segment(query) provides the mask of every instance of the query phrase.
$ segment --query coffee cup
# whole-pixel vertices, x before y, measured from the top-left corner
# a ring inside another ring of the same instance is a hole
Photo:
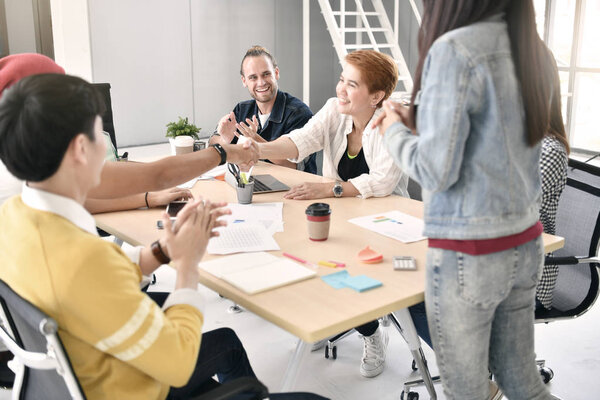
[[[306,211],[309,239],[315,241],[322,241],[327,240],[329,231],[331,209],[328,203],[313,203],[307,207]]]
[[[176,155],[178,155],[185,154],[193,152],[194,144],[194,139],[190,136],[179,136],[174,139],[175,151]]]
[[[250,178],[249,182],[245,184],[241,183],[236,187],[238,202],[240,204],[250,204],[252,201],[253,192],[254,184],[254,179]]]

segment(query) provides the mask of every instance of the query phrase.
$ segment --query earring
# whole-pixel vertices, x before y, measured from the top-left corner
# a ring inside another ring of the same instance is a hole
[[[376,107],[377,109],[377,105],[375,104],[371,106],[371,107],[375,109]]]

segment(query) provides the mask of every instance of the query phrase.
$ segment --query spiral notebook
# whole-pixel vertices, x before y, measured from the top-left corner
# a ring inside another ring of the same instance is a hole
[[[222,257],[210,261],[199,263],[200,268],[229,283],[241,290],[249,294],[255,294],[310,278],[316,275],[316,272],[285,258],[275,256],[265,252],[257,252],[253,253],[245,253]]]

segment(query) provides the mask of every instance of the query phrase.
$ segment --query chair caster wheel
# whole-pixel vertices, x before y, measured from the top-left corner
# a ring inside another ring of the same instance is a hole
[[[549,383],[552,379],[554,375],[553,371],[551,368],[547,367],[541,367],[539,370],[540,374],[542,377],[543,381],[545,384]]]
[[[243,310],[239,305],[235,304],[234,304],[227,309],[228,313],[232,314],[236,314],[242,312]]]
[[[408,392],[406,396],[406,400],[418,400],[419,396],[419,394],[415,392]],[[400,400],[404,400],[404,397],[405,393],[403,390],[401,393]]]
[[[416,364],[416,360],[413,359],[412,361],[411,368],[413,371],[417,371],[418,369],[418,368]]]
[[[331,356],[333,360],[337,359],[337,347],[335,346],[333,346],[331,350]],[[329,345],[326,345],[325,348],[325,358],[328,359],[329,359],[330,355],[329,354]]]

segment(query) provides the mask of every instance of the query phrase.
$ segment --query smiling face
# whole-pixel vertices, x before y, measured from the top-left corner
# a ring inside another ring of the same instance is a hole
[[[251,96],[259,103],[274,103],[278,88],[277,80],[279,79],[279,72],[278,68],[273,66],[270,60],[265,56],[260,56],[256,57],[247,57],[243,63],[243,76],[241,77],[243,84],[248,90]]]
[[[382,95],[378,92],[371,94],[366,84],[362,79],[360,71],[350,63],[346,63],[337,85],[336,90],[338,101],[338,111],[343,114],[354,116],[359,116],[369,112],[372,113],[379,100],[377,99]]]

